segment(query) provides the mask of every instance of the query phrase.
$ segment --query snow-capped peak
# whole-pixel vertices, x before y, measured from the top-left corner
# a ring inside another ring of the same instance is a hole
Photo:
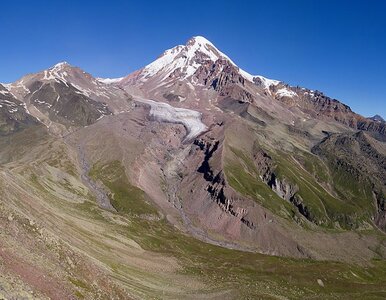
[[[65,83],[66,83],[66,78],[68,75],[67,71],[66,71],[68,66],[69,67],[71,66],[66,62],[59,62],[47,70],[44,71],[44,75],[43,80],[59,80]]]
[[[48,71],[54,72],[56,73],[61,72],[65,72],[69,68],[73,67],[67,62],[63,61],[64,62],[60,62],[49,68]]]
[[[203,37],[197,36],[188,40],[187,45],[179,45],[167,50],[156,60],[144,68],[142,74],[143,79],[146,79],[157,74],[162,74],[164,79],[177,69],[180,69],[183,78],[187,78],[194,74],[196,70],[200,67],[201,63],[206,60],[210,60],[214,62],[221,58],[230,59],[222,53],[209,41]]]
[[[195,36],[191,38],[188,42],[188,43],[191,42],[196,42],[200,44],[205,45],[205,44],[210,45],[215,48],[215,47],[209,40],[202,36]]]
[[[71,66],[70,65],[68,62],[64,61],[62,62],[60,62],[56,64],[52,67],[50,68],[57,68],[55,69],[62,68],[67,66]]]
[[[257,77],[264,87],[269,90],[270,86],[279,84],[280,81],[270,79],[257,75],[252,75],[238,67],[230,58],[214,46],[215,45],[203,36],[195,36],[187,41],[186,45],[179,45],[167,50],[156,60],[143,68],[139,78],[142,82],[155,76],[161,81],[167,78],[171,74],[176,71],[182,80],[191,77],[203,63],[210,61],[215,62],[220,59],[226,60],[239,70],[240,75],[250,82],[255,83]],[[109,82],[117,82],[121,79],[113,80]]]
[[[203,53],[203,54],[208,56],[212,61],[215,61],[221,57],[229,59],[226,55],[220,52],[210,41],[205,38],[201,36],[196,36],[194,37],[193,37],[188,41],[186,45],[187,49],[187,53],[192,59],[196,54],[198,52]]]

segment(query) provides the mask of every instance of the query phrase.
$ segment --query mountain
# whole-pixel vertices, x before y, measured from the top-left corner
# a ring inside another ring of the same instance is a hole
[[[369,119],[376,122],[385,122],[385,120],[379,115],[375,115],[372,117],[367,118]]]
[[[0,298],[26,298],[32,290],[34,298],[69,299],[182,299],[339,298],[381,298],[385,295],[386,223],[386,142],[385,122],[376,118],[366,118],[352,111],[350,107],[315,90],[291,86],[281,81],[248,74],[204,37],[193,37],[185,44],[167,50],[151,64],[122,78],[95,78],[81,69],[64,62],[0,87],[0,224],[2,231],[0,238]]]
[[[143,82],[157,76],[160,81],[169,78],[178,77],[178,79],[183,81],[187,79],[194,80],[193,75],[197,77],[198,73],[203,71],[203,66],[215,64],[218,60],[224,62],[225,65],[220,67],[222,71],[228,64],[237,69],[238,73],[246,79],[252,82],[255,80],[260,80],[267,89],[272,85],[277,85],[279,81],[272,80],[259,76],[253,76],[242,70],[227,56],[219,50],[209,41],[202,36],[192,37],[185,45],[179,45],[170,49],[165,51],[158,59],[145,67],[140,71],[119,80],[122,83],[133,81],[134,83],[138,81]]]
[[[131,89],[135,86],[142,90],[145,95],[168,101],[177,101],[182,102],[187,100],[192,105],[204,96],[208,97],[211,90],[214,90],[223,95],[230,95],[230,93],[239,93],[242,98],[246,100],[252,97],[249,89],[260,87],[259,91],[262,93],[270,93],[270,88],[279,84],[279,81],[271,80],[261,76],[253,76],[242,70],[210,42],[205,38],[198,36],[189,40],[186,45],[180,45],[165,51],[159,58],[142,69],[116,82],[125,89]],[[285,93],[284,89],[277,92],[280,93]],[[229,91],[230,87],[235,91]]]
[[[226,107],[230,99],[236,99],[263,108],[266,112],[275,111],[275,115],[290,124],[305,119],[321,119],[325,121],[335,121],[355,129],[366,130],[371,132],[379,138],[384,138],[385,132],[385,123],[379,123],[356,114],[346,105],[325,95],[321,92],[299,87],[293,87],[281,81],[268,79],[259,75],[252,75],[239,68],[229,57],[224,54],[205,38],[199,36],[191,38],[185,45],[179,45],[166,51],[156,60],[143,68],[125,77],[110,81],[114,85],[119,86],[130,93],[138,93],[143,96],[161,101],[176,102],[181,102],[180,106],[210,109],[214,106],[222,105]],[[291,114],[286,113],[291,109]]]
[[[120,89],[105,85],[84,71],[65,62],[61,62],[46,70],[34,74],[30,74],[9,85],[9,89],[15,96],[23,101],[32,115],[39,119],[48,126],[58,124],[66,127],[90,125],[106,115],[110,115],[125,106],[126,99],[130,97]]]

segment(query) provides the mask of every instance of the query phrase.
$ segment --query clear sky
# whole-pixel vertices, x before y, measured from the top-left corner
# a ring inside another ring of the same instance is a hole
[[[0,12],[0,82],[11,82],[26,74],[47,68],[60,61],[67,61],[98,77],[121,77],[151,62],[165,50],[178,44],[183,44],[192,36],[201,35],[206,37],[243,69],[250,73],[284,81],[290,84],[319,90],[351,106],[353,110],[367,116],[377,114],[386,117],[386,1],[327,0],[223,1],[182,1],[113,1],[70,1],[38,1],[1,1]]]

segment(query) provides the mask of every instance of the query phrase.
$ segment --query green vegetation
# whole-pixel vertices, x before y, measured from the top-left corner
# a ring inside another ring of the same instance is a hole
[[[95,202],[87,201],[78,204],[54,201],[49,204],[58,206],[62,212],[83,220],[89,220],[94,224],[100,224],[105,230],[106,238],[121,241],[133,240],[146,250],[163,256],[176,258],[181,267],[179,274],[187,276],[187,280],[192,277],[205,283],[201,290],[190,292],[199,294],[222,293],[220,298],[245,299],[274,299],[281,296],[292,299],[306,298],[327,299],[358,299],[362,298],[381,299],[386,297],[386,262],[379,260],[372,262],[371,266],[364,267],[332,262],[319,262],[275,257],[226,249],[201,242],[181,232],[164,219],[152,218],[141,218],[140,214],[157,212],[155,208],[146,200],[146,195],[129,184],[123,168],[117,161],[107,164],[94,166],[90,173],[92,177],[100,179],[111,192],[112,200],[118,202],[127,201],[130,205],[121,204],[118,215],[127,220],[126,224],[113,222],[111,218],[106,216],[104,211],[98,208]],[[157,277],[162,278],[162,274],[156,274],[152,271],[146,272],[134,269],[124,264],[119,264],[111,254],[111,246],[107,241],[91,234],[84,228],[69,222],[68,224],[89,246],[89,255],[94,255],[110,268],[113,278],[124,276],[141,276],[142,280],[153,282]],[[291,205],[279,198],[269,189],[256,180],[253,164],[244,169],[244,164],[249,163],[248,158],[240,153],[241,162],[237,167],[230,165],[227,173],[232,173],[236,184],[242,183],[239,187],[252,196],[257,185],[261,195],[272,195],[272,202],[283,203],[288,210]],[[88,291],[87,283],[79,277],[72,276],[68,279],[78,290],[77,297],[82,298]],[[164,298],[162,295],[151,289],[135,286],[134,290],[150,298]],[[33,175],[31,179],[35,186],[39,188],[40,177]],[[317,283],[319,279],[323,282],[324,287]],[[160,283],[168,287],[170,282]],[[262,201],[267,197],[259,198],[255,196]],[[50,193],[43,188],[44,193]],[[196,294],[189,294],[194,298]],[[279,204],[277,209],[281,209]]]
[[[231,150],[240,160],[236,162],[230,162],[225,165],[224,170],[230,186],[243,195],[250,197],[255,200],[260,204],[269,209],[273,212],[285,218],[289,218],[295,214],[295,210],[290,203],[282,199],[266,184],[259,178],[258,172],[251,159],[245,155],[242,151],[231,147]]]
[[[309,220],[318,225],[328,228],[336,228],[337,224],[342,228],[348,229],[359,228],[365,224],[371,216],[374,208],[371,198],[371,190],[369,184],[358,185],[349,172],[334,169],[330,171],[320,159],[314,155],[298,150],[294,156],[282,151],[271,151],[264,149],[272,158],[275,165],[274,174],[280,181],[284,181],[298,187],[296,195],[307,209]],[[246,152],[232,147],[228,148],[233,155],[226,158],[225,171],[229,184],[237,191],[246,196],[250,197],[274,213],[286,218],[293,217],[298,214],[296,207],[281,198],[265,183],[261,179],[253,161]],[[330,192],[325,186],[332,186],[334,190]]]
[[[89,289],[89,286],[84,282],[80,280],[75,278],[69,277],[68,279],[71,283],[80,288],[87,290]]]
[[[75,177],[77,176],[77,171],[75,166],[73,162],[68,159],[66,154],[65,151],[64,146],[59,146],[59,149],[50,153],[52,155],[44,161],[51,166],[60,169],[65,172]],[[50,148],[52,148],[52,145],[49,145]]]
[[[277,176],[281,179],[285,178],[299,187],[299,191],[297,193],[301,198],[310,211],[311,219],[317,224],[329,227],[333,227],[335,222],[339,223],[341,227],[349,229],[350,228],[357,228],[364,219],[368,219],[370,215],[365,209],[367,207],[357,207],[360,205],[353,205],[353,203],[343,201],[332,195],[309,173],[296,162],[293,157],[285,153],[281,152],[274,155],[275,162],[277,162],[277,169],[276,167]],[[359,210],[362,215],[358,215]],[[321,174],[327,174],[322,171]]]
[[[322,299],[343,293],[347,299],[359,297],[365,293],[382,296],[386,295],[383,285],[386,276],[385,263],[378,261],[376,267],[370,268],[364,268],[329,262],[318,262],[272,257],[257,254],[247,253],[221,248],[203,243],[180,233],[163,221],[149,222],[133,225],[134,228],[140,228],[141,236],[132,236],[140,245],[146,249],[178,257],[184,268],[184,273],[199,276],[216,289],[235,289],[239,299],[253,299],[257,297],[265,297],[269,295],[279,295],[294,298],[313,296],[318,295]],[[320,287],[317,283],[318,278],[324,282],[325,287]]]
[[[316,178],[318,182],[323,183],[328,183],[330,178],[330,176],[329,171],[326,165],[316,156],[310,153],[303,151],[297,151],[299,152],[294,154],[294,157],[306,170],[308,172]]]
[[[118,212],[135,214],[139,215],[144,214],[156,214],[157,210],[149,204],[146,194],[139,188],[130,184],[123,167],[118,160],[110,163],[102,165],[94,165],[89,174],[94,180],[100,180],[112,193],[108,196],[110,196],[111,203]]]
[[[332,175],[332,180],[334,183],[334,187],[340,198],[344,199],[345,201],[357,206],[357,209],[365,210],[370,213],[375,209],[372,205],[374,200],[373,198],[371,184],[368,180],[359,174],[351,167],[343,162],[337,162],[335,158],[331,156],[328,160]]]
[[[129,225],[123,226],[114,225],[114,231],[136,241],[143,249],[178,258],[184,274],[200,278],[207,284],[207,289],[213,292],[228,291],[233,298],[242,299],[274,298],[278,295],[294,299],[303,298],[332,299],[338,297],[345,299],[374,298],[381,298],[386,297],[386,261],[374,261],[372,267],[351,266],[343,263],[325,262],[317,262],[309,260],[300,260],[267,256],[259,254],[242,252],[223,248],[204,243],[182,233],[176,229],[165,220],[148,220],[140,218],[131,218]],[[122,189],[105,181],[106,184],[112,188],[111,192],[115,194]],[[149,203],[138,201],[136,205],[142,205],[147,208]],[[113,264],[115,271],[119,272],[120,266]],[[131,197],[127,189],[123,197]],[[318,279],[322,280],[324,287],[318,285]],[[114,177],[110,177],[115,181]]]

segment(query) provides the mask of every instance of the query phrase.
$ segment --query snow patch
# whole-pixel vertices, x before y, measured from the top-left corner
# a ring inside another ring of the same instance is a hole
[[[281,97],[289,97],[291,98],[298,95],[293,91],[285,88],[282,88],[280,89],[276,92],[276,96],[277,95]]]
[[[270,79],[269,79],[265,77],[259,75],[255,76],[255,77],[259,78],[262,82],[266,89],[269,89],[270,86],[275,86],[279,84],[280,82],[281,81]]]
[[[125,77],[121,77],[119,78],[97,78],[98,81],[103,83],[106,84],[113,84],[118,82],[122,80]]]
[[[28,114],[31,114],[30,111],[29,111],[27,106],[26,103],[23,103],[23,106],[25,110]]]

